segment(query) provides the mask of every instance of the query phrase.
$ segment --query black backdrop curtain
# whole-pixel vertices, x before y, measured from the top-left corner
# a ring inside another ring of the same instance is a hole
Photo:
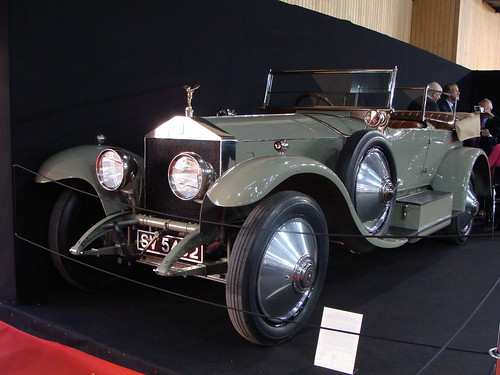
[[[481,89],[473,90],[473,78],[469,70],[405,43],[341,20],[274,0],[235,1],[227,0],[190,0],[173,2],[160,0],[124,0],[119,2],[63,0],[12,0],[1,2],[9,5],[10,113],[2,106],[2,135],[9,133],[7,117],[11,119],[12,146],[12,162],[35,171],[49,155],[66,148],[93,142],[94,134],[105,133],[110,144],[124,147],[141,154],[144,134],[173,115],[183,113],[185,105],[184,85],[201,84],[192,103],[197,115],[214,115],[220,107],[235,109],[239,114],[258,113],[264,94],[266,76],[269,69],[346,68],[390,68],[398,65],[398,86],[421,86],[431,81],[459,82],[462,94],[460,111],[470,109]],[[17,241],[15,252],[12,245],[3,251],[0,274],[16,269],[17,291],[11,283],[2,284],[0,292],[4,300],[15,293],[17,302],[32,300],[56,280],[47,253],[23,241]],[[54,196],[53,188],[34,184],[32,175],[19,168],[14,168],[15,214],[15,229],[18,234],[46,246],[47,223]],[[8,137],[2,137],[2,165],[10,166]],[[12,239],[12,226],[2,225],[2,236]],[[2,197],[9,197],[10,180],[2,186]],[[2,27],[2,39],[6,38],[6,27]],[[2,54],[2,69],[7,61]]]

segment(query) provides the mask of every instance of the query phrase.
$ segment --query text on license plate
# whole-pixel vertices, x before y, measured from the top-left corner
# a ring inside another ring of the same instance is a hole
[[[147,250],[155,252],[164,254],[168,254],[177,244],[181,239],[181,238],[168,235],[164,235],[163,237],[156,239],[152,242],[150,241],[154,238],[154,234],[155,233],[143,230],[137,230],[137,246],[138,250]],[[180,258],[182,260],[199,263],[203,263],[203,246],[201,246],[191,250],[185,254]]]

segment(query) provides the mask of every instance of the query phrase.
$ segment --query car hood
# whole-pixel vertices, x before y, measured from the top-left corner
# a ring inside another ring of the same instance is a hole
[[[210,117],[197,117],[193,118],[178,116],[162,124],[146,135],[146,138],[159,138],[176,139],[213,140],[234,139],[242,141],[273,139],[316,139],[335,138],[341,136],[349,136],[355,131],[363,129],[365,125],[364,121],[350,116],[350,112],[309,112],[303,113],[268,115],[253,115]]]

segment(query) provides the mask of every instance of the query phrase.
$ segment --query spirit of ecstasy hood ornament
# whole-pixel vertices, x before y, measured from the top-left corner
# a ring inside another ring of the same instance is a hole
[[[193,92],[199,88],[200,86],[201,85],[197,85],[192,88],[189,86],[185,85],[184,88],[186,90],[187,94],[187,106],[185,109],[185,116],[188,117],[193,117],[194,111],[191,105],[192,98],[193,96]]]

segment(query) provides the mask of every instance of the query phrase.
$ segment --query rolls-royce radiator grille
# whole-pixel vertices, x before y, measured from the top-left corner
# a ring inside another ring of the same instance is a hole
[[[201,205],[193,201],[184,201],[176,197],[170,189],[168,181],[168,167],[172,159],[181,152],[195,152],[212,165],[218,176],[220,176],[221,167],[220,164],[220,141],[209,141],[146,138],[145,143],[145,161],[146,165],[145,196],[145,207],[150,210],[161,212],[166,216],[173,216],[191,221],[198,221]]]

